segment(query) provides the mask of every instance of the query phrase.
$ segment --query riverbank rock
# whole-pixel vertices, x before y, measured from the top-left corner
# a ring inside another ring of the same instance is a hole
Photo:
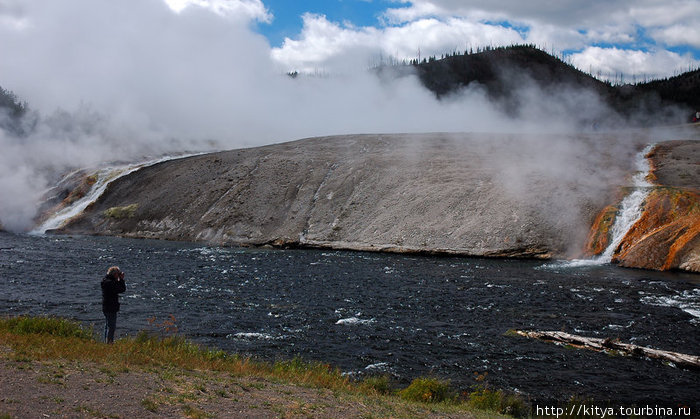
[[[647,198],[641,218],[627,234],[613,259],[622,266],[662,270],[677,269],[683,269],[700,272],[700,212],[700,196],[696,193],[684,189],[663,187],[654,189]]]
[[[660,186],[651,191],[644,205],[642,216],[624,239],[614,259],[622,266],[663,270],[678,269],[696,272],[700,272],[700,141],[672,141],[658,145],[648,156],[652,164],[651,180]]]
[[[398,135],[351,135],[308,139],[268,146],[208,154],[164,162],[140,170],[114,181],[94,204],[60,231],[64,232],[208,242],[235,245],[297,246],[378,251],[506,257],[543,258],[580,255],[587,233],[599,209],[612,201],[620,180],[630,173],[633,156],[649,140],[639,135],[541,135],[447,134]],[[120,208],[130,208],[128,216],[114,217]]]
[[[661,142],[646,156],[650,161],[652,169],[649,178],[655,185],[644,202],[641,217],[630,229],[613,254],[612,261],[626,267],[665,270],[679,269],[694,272],[700,272],[700,141],[687,140]],[[609,240],[606,232],[614,220],[616,207],[610,206],[600,212],[593,226],[587,246],[589,253],[598,254],[604,250]]]

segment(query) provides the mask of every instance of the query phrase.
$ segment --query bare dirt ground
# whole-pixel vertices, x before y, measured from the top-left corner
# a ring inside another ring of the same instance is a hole
[[[468,413],[443,413],[422,405],[413,405],[386,398],[367,398],[324,389],[307,388],[258,378],[234,376],[230,374],[206,371],[190,371],[165,367],[150,370],[138,368],[117,370],[91,363],[59,360],[40,362],[10,356],[9,349],[4,349],[0,358],[0,418],[21,418],[207,418],[211,417],[228,418],[348,418],[403,417],[472,418]]]

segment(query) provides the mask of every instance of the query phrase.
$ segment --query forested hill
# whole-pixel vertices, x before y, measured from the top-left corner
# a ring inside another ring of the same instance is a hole
[[[471,54],[447,56],[441,59],[429,58],[416,65],[419,77],[425,86],[439,96],[451,93],[474,82],[478,83],[486,87],[489,94],[495,97],[508,96],[509,92],[527,82],[533,81],[543,88],[557,83],[591,88],[604,93],[610,86],[537,48],[526,46],[512,46],[514,47],[497,48]]]
[[[658,80],[651,81],[643,84],[636,85],[635,90],[643,92],[656,92],[662,99],[684,104],[697,111],[700,111],[700,69],[687,72],[674,77]]]
[[[534,86],[545,94],[560,94],[565,89],[573,94],[583,91],[594,92],[618,114],[635,125],[650,125],[688,122],[693,114],[700,110],[700,69],[669,78],[633,84],[614,84],[602,81],[543,51],[532,46],[516,46],[491,48],[475,53],[470,52],[449,54],[439,59],[432,57],[413,61],[407,66],[393,66],[398,74],[415,71],[424,86],[440,98],[456,93],[468,86],[477,84],[485,90],[487,95],[507,113],[517,116],[526,105],[523,101],[523,89]],[[39,116],[28,111],[28,104],[9,91],[0,86],[0,128],[20,135],[30,132]],[[609,122],[617,122],[619,118],[611,118]],[[594,121],[601,124],[606,121]]]
[[[20,100],[13,92],[6,90],[0,86],[0,129],[6,130],[15,134],[21,134],[23,130],[22,118],[27,114],[28,107],[27,103]]]
[[[523,104],[519,93],[523,88],[535,85],[545,93],[559,91],[563,88],[569,88],[573,91],[592,90],[621,115],[639,124],[685,122],[693,112],[700,109],[700,69],[671,78],[642,83],[615,85],[602,81],[543,51],[531,46],[513,46],[489,49],[476,53],[454,54],[438,59],[432,57],[411,63],[423,84],[440,98],[459,91],[472,83],[477,83],[485,88],[487,95],[511,114],[517,114]]]

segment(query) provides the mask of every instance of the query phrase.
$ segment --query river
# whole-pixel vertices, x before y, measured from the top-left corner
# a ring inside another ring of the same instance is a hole
[[[349,375],[388,374],[401,384],[419,376],[431,375],[450,380],[455,388],[468,390],[478,374],[487,373],[488,385],[520,393],[533,401],[563,401],[575,395],[624,406],[653,404],[700,406],[700,373],[655,360],[609,355],[550,344],[505,334],[509,329],[558,330],[593,337],[618,337],[625,342],[697,355],[700,350],[700,279],[698,275],[623,269],[608,264],[573,266],[558,262],[414,256],[341,251],[252,249],[205,246],[201,244],[102,237],[24,235],[0,233],[0,314],[60,315],[102,328],[99,282],[109,265],[119,265],[126,273],[127,291],[123,298],[116,338],[151,329],[148,318],[155,316],[160,321],[173,314],[180,333],[194,341],[265,360],[285,359],[295,356],[332,363]]]

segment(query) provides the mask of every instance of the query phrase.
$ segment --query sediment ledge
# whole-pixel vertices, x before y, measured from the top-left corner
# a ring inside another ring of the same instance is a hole
[[[474,249],[458,248],[454,249],[446,248],[425,248],[405,246],[400,246],[392,244],[370,244],[354,242],[334,241],[335,242],[305,240],[305,242],[276,240],[276,241],[266,244],[272,247],[281,248],[309,248],[343,250],[350,250],[368,252],[379,252],[420,255],[445,256],[475,256]],[[495,250],[481,249],[478,255],[479,257],[505,258],[551,259],[552,256],[550,250],[544,247],[540,248],[531,247],[527,248],[493,249]]]
[[[633,169],[634,156],[645,144],[655,141],[647,134],[609,135],[505,135],[485,134],[355,135],[314,138],[256,148],[228,151],[168,161],[145,168],[114,181],[97,201],[58,232],[207,242],[227,245],[325,248],[385,252],[493,257],[546,258],[580,257],[586,247],[591,255],[606,247],[609,230]],[[646,201],[642,218],[630,231],[612,258],[622,266],[664,270],[675,269],[700,272],[700,141],[662,141],[650,154],[653,170],[651,178],[657,185]]]
[[[377,134],[315,138],[256,148],[215,153],[164,162],[140,170],[113,182],[96,202],[59,232],[210,242],[220,244],[258,246],[304,246],[407,253],[453,254],[476,256],[537,258],[577,256],[584,247],[586,235],[599,209],[612,200],[620,182],[631,169],[632,157],[648,139],[640,135],[549,135],[461,134],[381,135]]]

